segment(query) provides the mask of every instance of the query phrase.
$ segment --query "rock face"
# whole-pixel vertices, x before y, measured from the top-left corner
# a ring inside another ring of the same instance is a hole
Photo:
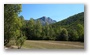
[[[49,24],[55,23],[57,21],[50,19],[52,18],[44,16],[38,19],[39,20],[40,20],[43,26],[44,24],[45,26],[46,22]]]

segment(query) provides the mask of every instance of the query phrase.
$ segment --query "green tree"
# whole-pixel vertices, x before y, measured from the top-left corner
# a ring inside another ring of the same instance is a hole
[[[41,20],[37,20],[37,21],[35,25],[35,30],[34,28],[35,32],[35,36],[36,35],[38,39],[42,39],[41,32],[42,34],[42,25],[40,21]]]
[[[79,38],[78,33],[76,30],[73,30],[69,31],[69,40],[72,41],[78,41]]]
[[[26,39],[26,37],[24,33],[20,32],[20,37],[19,35],[16,39],[16,44],[18,47],[18,49],[20,49],[24,43]]]
[[[27,28],[28,26],[27,33],[28,39],[35,39],[35,22],[33,18],[32,18],[28,21],[28,25]]]
[[[24,43],[24,42],[26,39],[25,33],[23,29],[24,24],[23,20],[24,22],[24,18],[19,18],[18,23],[17,27],[18,25],[18,27],[15,33],[16,37],[15,38],[16,45],[18,46],[18,49],[20,49]],[[23,17],[23,16],[22,15],[22,17]]]
[[[45,40],[46,39],[46,35],[45,30],[46,32],[45,27],[46,26],[42,26],[42,31],[41,36],[42,34],[42,39]]]
[[[26,24],[25,23],[24,17],[22,15],[18,18],[20,19],[23,26],[21,27],[25,27]]]
[[[57,27],[56,26],[55,31],[56,40],[60,40],[60,35],[62,34],[60,34],[62,30],[62,28],[61,27]]]
[[[79,35],[79,39],[80,41],[84,41],[84,27],[80,24],[78,24],[77,27],[77,31]]]
[[[60,40],[62,40],[65,41],[63,40],[67,41],[68,39],[68,32],[64,27],[61,31],[60,36]]]
[[[11,39],[15,37],[15,34],[14,34],[18,27],[17,28],[18,22],[18,15],[21,11],[21,5],[19,4],[4,4],[4,45],[7,45],[10,41]]]
[[[26,36],[26,24],[23,16],[21,15],[19,18],[21,22],[22,26],[21,27],[21,31],[25,33]]]
[[[55,32],[53,28],[51,27],[53,26],[50,26],[49,35],[49,39],[51,40],[55,40],[56,39],[55,34]]]
[[[46,40],[47,40],[51,39],[49,38],[50,36],[49,37],[50,33],[49,31],[50,29],[49,25],[46,21],[45,32]]]

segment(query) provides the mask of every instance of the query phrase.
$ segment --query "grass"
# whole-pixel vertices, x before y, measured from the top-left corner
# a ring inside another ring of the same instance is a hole
[[[22,47],[22,48],[31,49],[84,49],[84,43],[80,42],[76,42],[64,41],[50,41],[36,40],[26,40],[23,46]]]

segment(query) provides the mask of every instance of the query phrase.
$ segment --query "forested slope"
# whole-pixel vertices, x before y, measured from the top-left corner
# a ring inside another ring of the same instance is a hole
[[[53,24],[51,25],[54,27],[59,27],[67,29],[69,35],[67,36],[69,36],[69,40],[76,40],[78,37],[80,41],[84,41],[84,12],[80,12],[82,13],[79,13],[69,17],[68,18]],[[81,36],[82,36],[82,37],[81,38]]]
[[[77,24],[79,24],[83,25],[84,28],[84,12],[82,12],[77,14],[76,14],[67,18],[63,20],[53,24],[52,26],[59,26],[69,28],[75,28]]]

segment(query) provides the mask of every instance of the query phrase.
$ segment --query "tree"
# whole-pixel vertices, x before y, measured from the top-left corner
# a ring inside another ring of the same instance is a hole
[[[50,36],[49,37],[50,33],[50,31],[49,33],[50,28],[48,23],[46,21],[45,30],[45,39],[47,40],[51,39],[49,38]]]
[[[42,26],[42,31],[41,35],[43,40],[47,39],[46,38],[46,35],[45,30],[46,32],[45,27],[46,26]]]
[[[23,26],[21,27],[25,27],[26,24],[25,23],[24,17],[22,15],[18,18],[20,19]]]
[[[24,21],[23,23],[24,19],[22,15],[19,19],[18,15],[21,11],[21,4],[5,4],[4,7],[4,36],[5,34],[4,39],[4,41],[5,45],[4,43],[5,47],[11,40],[14,40],[16,44],[18,47],[18,48],[22,48],[21,47],[23,44],[25,40],[25,36],[22,30],[22,28],[24,24],[23,25]]]
[[[77,31],[79,35],[79,39],[80,41],[84,41],[84,27],[80,24],[78,24],[77,27]]]
[[[18,15],[21,11],[21,4],[5,4],[4,7],[4,45],[7,45],[10,41],[11,39],[15,37],[15,34],[14,34],[17,29],[16,23],[17,25],[18,23]]]
[[[72,41],[78,41],[79,38],[78,33],[76,30],[69,30],[69,40]]]
[[[16,39],[16,44],[18,47],[18,49],[20,49],[24,43],[26,39],[26,37],[24,33],[20,33],[20,37],[19,35]]]
[[[22,26],[21,29],[22,33],[23,31],[26,36],[26,24],[23,16],[21,15],[19,18],[21,22]]]
[[[50,25],[49,36],[50,41],[51,40],[55,40],[56,39],[55,34],[54,28],[51,26]]]
[[[55,27],[54,30],[56,38],[56,40],[60,40],[60,34],[62,30],[62,28],[60,27]]]
[[[30,39],[35,39],[35,22],[33,18],[32,18],[28,21],[28,25],[27,28],[28,26],[27,31],[27,37],[30,41]]]
[[[62,40],[65,41],[63,40],[67,41],[68,39],[68,32],[64,27],[61,31],[60,36],[60,40]]]
[[[37,20],[35,26],[35,34],[37,37],[37,39],[42,39],[41,32],[42,34],[42,25],[40,21],[41,20]]]
[[[25,18],[21,19],[23,18],[19,18],[18,23],[18,28],[15,33],[16,37],[15,38],[16,45],[18,46],[18,49],[20,49],[24,43],[25,39],[26,41],[25,31],[23,30],[24,22],[23,23],[24,19]],[[22,17],[23,17],[23,16],[22,15]]]

